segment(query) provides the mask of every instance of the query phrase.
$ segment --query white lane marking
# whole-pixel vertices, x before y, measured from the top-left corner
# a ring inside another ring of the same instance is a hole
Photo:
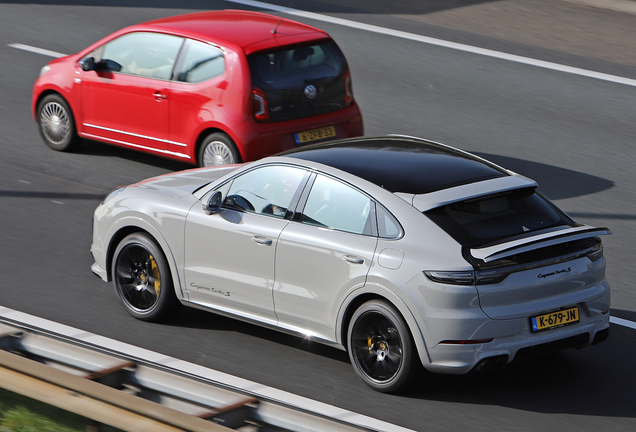
[[[631,86],[636,86],[636,80],[559,64],[501,52],[443,40],[401,31],[339,18],[266,3],[254,0],[225,0],[225,1],[251,7],[269,10],[320,21],[391,36],[447,48],[471,53],[557,71],[606,81]]]
[[[634,322],[619,318],[611,316],[610,319],[610,323],[616,324],[636,330],[636,323]]]
[[[266,3],[254,0],[223,0],[225,1],[246,6],[285,13],[292,15],[353,28],[396,37],[428,44],[490,57],[557,71],[601,80],[636,87],[636,80],[632,79],[559,64],[501,52],[443,40],[401,31],[339,18]],[[12,43],[7,46],[52,57],[62,57],[66,54],[18,43]]]
[[[32,46],[18,43],[7,44],[9,46],[18,49],[39,54],[43,55],[57,58],[65,56],[66,54],[61,53]]]
[[[330,405],[244,379],[142,348],[42,318],[7,308],[0,305],[0,316],[14,322],[23,324],[55,334],[105,348],[111,351],[144,361],[160,365],[229,386],[248,391],[253,394],[305,410],[352,424],[380,431],[393,432],[415,432],[415,431]]]

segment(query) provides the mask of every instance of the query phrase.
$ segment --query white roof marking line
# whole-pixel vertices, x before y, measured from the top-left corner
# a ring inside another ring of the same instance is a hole
[[[270,4],[254,0],[223,0],[232,3],[284,13],[348,27],[401,38],[433,45],[490,57],[567,73],[606,81],[636,87],[636,79],[632,79],[588,70],[506,53],[448,41],[401,31],[330,16]]]

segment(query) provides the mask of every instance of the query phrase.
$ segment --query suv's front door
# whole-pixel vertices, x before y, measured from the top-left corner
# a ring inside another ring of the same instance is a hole
[[[188,215],[185,236],[185,270],[186,288],[190,301],[222,311],[276,325],[272,292],[274,280],[274,261],[280,233],[289,222],[287,210],[293,202],[300,185],[307,174],[305,170],[293,167],[276,165],[257,168],[240,175],[224,188],[228,190],[222,209],[215,214],[207,214],[201,205],[195,205]]]

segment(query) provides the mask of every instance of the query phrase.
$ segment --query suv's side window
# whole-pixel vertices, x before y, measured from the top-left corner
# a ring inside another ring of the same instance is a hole
[[[298,187],[306,173],[304,169],[286,166],[267,166],[252,170],[234,179],[224,202],[224,206],[248,212],[271,215],[280,218],[284,218]]]
[[[301,218],[301,222],[307,223],[351,233],[371,235],[373,230],[371,226],[372,220],[371,215],[372,203],[370,198],[348,185],[336,180],[322,175],[318,175],[313,185]]]
[[[102,60],[112,60],[121,66],[120,73],[167,80],[171,79],[175,61],[184,40],[180,37],[157,33],[137,32],[124,35],[106,44],[103,48]]]
[[[396,219],[385,209],[381,206],[377,204],[376,209],[378,232],[378,236],[382,238],[393,239],[400,237],[402,233],[402,229]]]
[[[193,83],[201,82],[223,74],[225,70],[225,62],[223,50],[205,43],[188,39],[186,42],[175,79],[182,82]]]

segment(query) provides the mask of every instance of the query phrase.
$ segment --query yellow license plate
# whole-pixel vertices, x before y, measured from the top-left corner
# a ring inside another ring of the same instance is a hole
[[[336,137],[336,131],[334,126],[325,127],[311,130],[295,133],[295,139],[297,144],[304,144],[325,139],[332,138]]]
[[[579,322],[579,314],[578,307],[573,307],[571,308],[537,316],[531,318],[532,331],[535,332],[552,329]]]

